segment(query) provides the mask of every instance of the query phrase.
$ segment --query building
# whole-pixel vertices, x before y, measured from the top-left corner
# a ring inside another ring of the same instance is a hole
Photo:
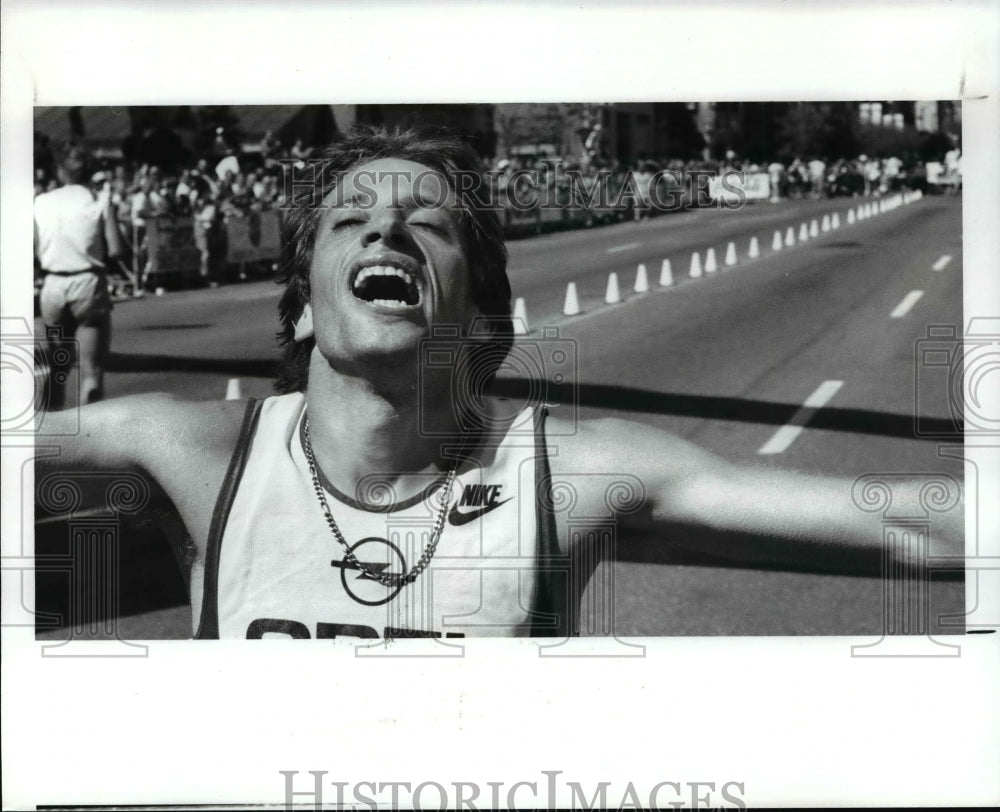
[[[52,145],[79,144],[89,149],[98,157],[174,166],[189,161],[191,157],[212,153],[218,146],[217,132],[221,127],[225,143],[247,154],[258,151],[267,132],[289,148],[299,140],[305,148],[325,144],[357,123],[393,126],[415,122],[446,126],[467,137],[484,157],[491,158],[495,155],[496,140],[492,105],[477,104],[391,105],[376,104],[346,105],[313,104],[308,105],[131,106],[127,107],[36,107],[34,111],[34,130]]]
[[[695,121],[694,108],[688,104],[671,102],[628,102],[624,103],[499,104],[494,108],[497,133],[497,156],[503,158],[557,155],[573,162],[628,166],[647,159],[660,161],[672,157],[689,158],[700,154],[704,142]]]

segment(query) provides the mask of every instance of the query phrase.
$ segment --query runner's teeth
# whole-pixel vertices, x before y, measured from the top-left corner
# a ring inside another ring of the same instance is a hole
[[[356,297],[369,303],[392,307],[405,307],[419,305],[420,291],[412,274],[398,267],[374,265],[363,268],[355,276],[352,285],[352,290]],[[399,290],[401,281],[403,290]]]
[[[378,276],[395,275],[402,279],[409,285],[414,285],[414,278],[405,270],[391,266],[370,266],[361,270],[354,279],[354,287],[356,288],[366,279],[371,276]]]

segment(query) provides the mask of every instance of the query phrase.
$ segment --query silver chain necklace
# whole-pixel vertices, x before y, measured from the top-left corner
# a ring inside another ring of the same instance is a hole
[[[447,473],[443,490],[441,505],[433,527],[429,541],[418,561],[408,572],[400,574],[377,572],[365,566],[353,553],[336,523],[328,504],[323,487],[319,478],[318,469],[311,443],[308,414],[304,415],[303,437],[303,445],[310,471],[313,487],[331,532],[344,550],[345,558],[363,574],[387,587],[396,587],[411,583],[424,571],[431,561],[441,537],[450,501],[451,493],[461,454],[454,460]]]

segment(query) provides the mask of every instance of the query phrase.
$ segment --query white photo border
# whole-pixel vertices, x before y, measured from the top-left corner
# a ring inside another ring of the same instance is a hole
[[[534,644],[510,640],[470,641],[463,659],[354,659],[349,652],[281,644],[151,642],[145,659],[44,659],[30,629],[3,628],[3,796],[7,809],[46,804],[282,804],[285,771],[327,770],[329,781],[544,782],[543,770],[563,770],[562,780],[649,788],[661,781],[743,782],[743,800],[751,806],[988,804],[1000,801],[1000,732],[998,634],[963,637],[961,658],[852,660],[849,638],[648,639],[645,659],[539,660]],[[442,101],[962,99],[966,165],[964,201],[965,316],[999,317],[1000,121],[1000,7],[987,2],[838,3],[836,7],[784,2],[671,4],[625,2],[439,3],[191,2],[19,2],[3,5],[2,238],[3,316],[31,315],[31,105]],[[21,478],[24,453],[3,439],[4,557],[18,555],[22,516],[30,518],[30,480]],[[4,571],[3,616],[16,615],[21,597]],[[1000,538],[995,509],[980,519],[980,545]],[[997,471],[980,471],[980,495],[997,492]]]

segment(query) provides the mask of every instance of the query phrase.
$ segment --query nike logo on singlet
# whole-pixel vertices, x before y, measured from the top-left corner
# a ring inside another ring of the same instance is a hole
[[[460,526],[480,518],[487,513],[510,501],[513,497],[497,502],[502,485],[466,485],[460,502],[452,506],[448,519],[449,523],[454,526]],[[465,506],[477,507],[477,509],[470,511],[462,511],[458,509]]]

